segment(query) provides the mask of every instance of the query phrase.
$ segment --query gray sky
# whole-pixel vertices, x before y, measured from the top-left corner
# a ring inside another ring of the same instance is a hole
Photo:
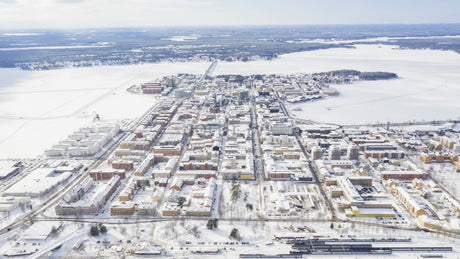
[[[109,27],[135,27],[201,25],[280,25],[303,24],[370,24],[393,23],[460,23],[460,0],[277,0],[128,0],[0,0],[0,30],[23,29]]]

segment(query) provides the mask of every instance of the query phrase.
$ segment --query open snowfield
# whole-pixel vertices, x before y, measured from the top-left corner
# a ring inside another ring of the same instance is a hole
[[[287,54],[271,62],[263,61],[249,62],[219,63],[214,72],[216,74],[266,74],[277,73],[290,74],[298,72],[321,72],[340,69],[354,69],[362,71],[375,71],[396,72],[400,78],[395,80],[381,81],[365,81],[350,85],[333,86],[340,92],[339,96],[321,100],[290,105],[291,110],[295,107],[301,107],[303,111],[291,111],[297,117],[316,121],[349,124],[372,122],[385,122],[390,121],[397,122],[413,120],[456,119],[460,117],[458,110],[460,106],[460,55],[451,51],[419,50],[404,50],[388,45],[356,45],[355,49],[338,48]]]
[[[64,140],[70,133],[90,123],[97,112],[103,120],[132,119],[142,115],[155,101],[155,96],[132,94],[126,91],[132,85],[153,80],[163,76],[181,73],[203,73],[210,63],[162,63],[147,65],[77,68],[47,71],[22,71],[18,69],[0,69],[0,159],[11,158],[32,158],[42,154],[45,149],[49,148],[60,140]]]

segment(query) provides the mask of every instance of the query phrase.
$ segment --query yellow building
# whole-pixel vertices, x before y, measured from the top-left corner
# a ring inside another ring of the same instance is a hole
[[[421,153],[423,154],[420,154],[420,160],[425,163],[431,163],[431,156],[425,153]]]
[[[246,180],[253,180],[255,179],[254,174],[239,174],[239,179]]]
[[[423,184],[421,180],[419,179],[413,179],[412,181],[412,185],[415,187],[423,187]]]
[[[349,209],[345,209],[345,213],[347,216],[366,217],[395,217],[396,215],[393,209],[394,208],[359,208],[355,206],[351,206],[351,208]]]
[[[133,215],[135,211],[136,205],[132,202],[116,202],[118,203],[113,203],[111,207],[110,206],[111,215]]]
[[[436,220],[430,219],[426,216],[422,216],[418,218],[419,222],[421,223],[423,227],[433,229],[440,230],[444,229],[443,228],[441,224],[442,224],[441,222]]]

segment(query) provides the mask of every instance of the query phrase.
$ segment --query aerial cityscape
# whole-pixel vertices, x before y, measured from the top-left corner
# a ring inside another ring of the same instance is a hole
[[[0,258],[326,258],[460,258],[460,61],[460,21],[456,15],[460,5],[452,1],[448,4],[422,0],[417,8],[404,2],[396,12],[377,12],[383,6],[348,0],[349,5],[333,0],[320,4],[287,2],[285,7],[271,0],[266,3],[284,10],[236,1],[135,1],[137,5],[114,1],[112,6],[106,1],[50,1],[35,4],[27,1],[0,1],[0,21],[7,25],[0,27]],[[374,18],[356,18],[357,6],[364,12],[375,13]],[[305,17],[298,7],[322,12]],[[168,17],[163,10],[174,10],[181,19]],[[329,10],[329,3],[348,11],[340,13]],[[434,7],[439,8],[419,20],[420,14]],[[210,12],[226,10],[219,18]],[[239,18],[227,15],[238,11],[243,15]],[[137,17],[121,18],[123,12]],[[51,18],[50,10],[60,11]],[[84,10],[90,10],[93,16],[86,16]],[[325,19],[327,13],[336,18]]]

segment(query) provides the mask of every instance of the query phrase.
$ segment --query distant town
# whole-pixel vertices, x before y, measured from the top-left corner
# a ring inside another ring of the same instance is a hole
[[[244,258],[301,258],[305,255],[375,255],[411,253],[437,255],[453,253],[455,245],[418,242],[409,233],[427,233],[456,240],[460,235],[460,204],[457,188],[449,179],[460,172],[460,126],[456,121],[428,122],[413,125],[385,123],[381,125],[348,126],[320,123],[295,117],[290,112],[298,102],[312,102],[341,94],[330,85],[351,84],[360,80],[398,80],[396,73],[343,70],[311,74],[301,73],[290,75],[212,75],[215,62],[202,75],[178,74],[132,86],[127,90],[132,94],[156,95],[154,103],[140,118],[118,122],[108,122],[96,115],[92,124],[81,128],[47,150],[42,158],[26,161],[12,160],[0,161],[1,196],[0,201],[0,232],[5,239],[0,248],[1,255],[34,258],[55,255],[66,257],[113,257],[163,255],[178,257],[202,255],[221,255]],[[361,235],[370,229],[387,231],[388,235]],[[257,240],[249,237],[261,229],[268,234]],[[219,232],[220,239],[204,239],[205,233]]]

